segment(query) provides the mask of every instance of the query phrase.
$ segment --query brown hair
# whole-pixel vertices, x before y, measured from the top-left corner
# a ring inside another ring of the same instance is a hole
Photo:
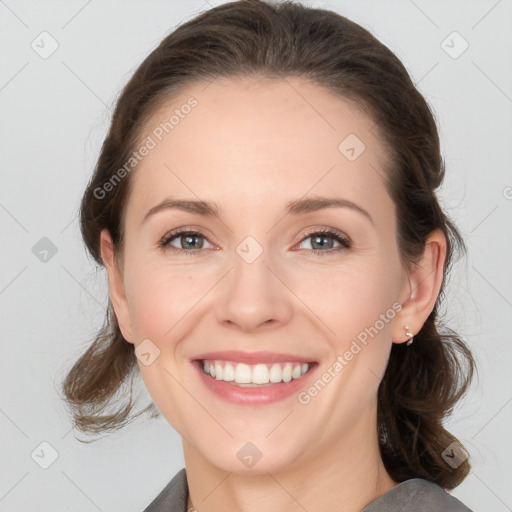
[[[435,119],[426,101],[416,88],[401,61],[368,31],[346,18],[331,11],[310,8],[286,1],[274,4],[258,0],[243,0],[217,6],[181,25],[163,40],[138,68],[118,98],[108,134],[103,144],[96,168],[83,196],[80,213],[82,236],[89,252],[99,265],[103,265],[99,245],[101,229],[109,229],[118,258],[123,248],[123,218],[131,181],[129,176],[122,180],[103,198],[96,193],[129,159],[146,121],[161,103],[193,83],[223,77],[259,76],[273,78],[292,76],[302,77],[348,100],[355,102],[371,115],[388,156],[386,174],[388,190],[396,206],[398,243],[402,260],[409,266],[422,254],[426,238],[436,228],[442,229],[447,239],[447,253],[442,287],[434,308],[410,347],[393,343],[386,372],[378,390],[378,425],[381,456],[391,477],[398,482],[417,477],[427,479],[447,489],[453,489],[469,474],[470,466],[467,459],[454,469],[442,457],[442,452],[456,439],[441,424],[469,387],[476,366],[470,351],[456,333],[441,326],[438,309],[447,275],[456,250],[465,253],[464,243],[457,229],[442,210],[435,193],[445,175]],[[65,399],[72,412],[75,426],[83,432],[92,433],[118,429],[132,419],[132,388],[126,390],[128,380],[138,373],[133,345],[123,340],[110,300],[105,323],[93,343],[72,367],[62,384]],[[125,404],[106,412],[117,392]],[[158,414],[153,403],[141,412],[152,410]]]

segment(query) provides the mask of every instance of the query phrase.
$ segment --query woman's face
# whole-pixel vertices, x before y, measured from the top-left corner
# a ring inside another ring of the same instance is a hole
[[[191,87],[161,108],[148,123],[141,139],[148,149],[131,177],[132,185],[125,216],[125,247],[121,278],[108,274],[114,306],[125,338],[136,346],[140,373],[157,407],[199,457],[227,471],[269,471],[309,460],[350,440],[354,451],[375,434],[377,391],[387,363],[393,339],[403,341],[404,326],[398,313],[410,290],[406,270],[401,266],[396,239],[395,208],[383,181],[384,154],[371,120],[353,105],[301,79],[270,81],[220,80]],[[225,378],[282,381],[250,387],[222,381],[204,373],[201,359],[219,359]],[[203,200],[218,209],[216,216],[197,206],[188,209],[155,206],[177,200],[193,203]],[[341,201],[338,206],[323,207],[318,198]],[[305,362],[313,363],[301,377]],[[174,113],[173,124],[164,125]],[[179,231],[196,232],[180,236]]]

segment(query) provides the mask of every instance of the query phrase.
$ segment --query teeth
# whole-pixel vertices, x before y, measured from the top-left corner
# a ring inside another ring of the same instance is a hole
[[[271,366],[270,373],[270,382],[275,383],[281,382],[282,378],[282,372],[281,365],[277,363],[276,363]]]
[[[248,365],[240,363],[235,366],[235,382],[240,383],[250,383],[251,381],[251,369]]]
[[[218,380],[223,380],[223,368],[220,364],[219,362],[215,362],[215,378]]]
[[[203,363],[203,371],[217,380],[221,380],[247,386],[262,385],[271,383],[288,382],[302,377],[309,369],[309,363],[293,363],[289,362],[283,363],[262,363],[254,365],[250,365],[228,361],[209,361],[205,360]]]
[[[290,363],[286,363],[284,368],[283,371],[283,380],[284,382],[288,382],[292,380],[292,366]]]
[[[228,382],[236,380],[235,379],[235,370],[233,365],[227,362],[224,366],[223,376],[223,380]]]

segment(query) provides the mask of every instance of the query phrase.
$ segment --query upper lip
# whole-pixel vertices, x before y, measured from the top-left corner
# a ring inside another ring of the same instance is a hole
[[[223,360],[249,364],[281,362],[293,362],[308,363],[315,362],[310,358],[296,355],[266,351],[254,352],[246,352],[229,350],[225,351],[210,352],[197,355],[192,358],[192,360]]]

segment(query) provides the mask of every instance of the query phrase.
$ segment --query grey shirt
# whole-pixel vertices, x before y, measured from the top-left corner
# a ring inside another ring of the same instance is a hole
[[[364,508],[361,512],[473,512],[457,499],[449,494],[438,485],[424,479],[414,478],[400,483],[377,498]],[[187,512],[188,492],[188,487],[185,468],[182,468],[143,512]]]

